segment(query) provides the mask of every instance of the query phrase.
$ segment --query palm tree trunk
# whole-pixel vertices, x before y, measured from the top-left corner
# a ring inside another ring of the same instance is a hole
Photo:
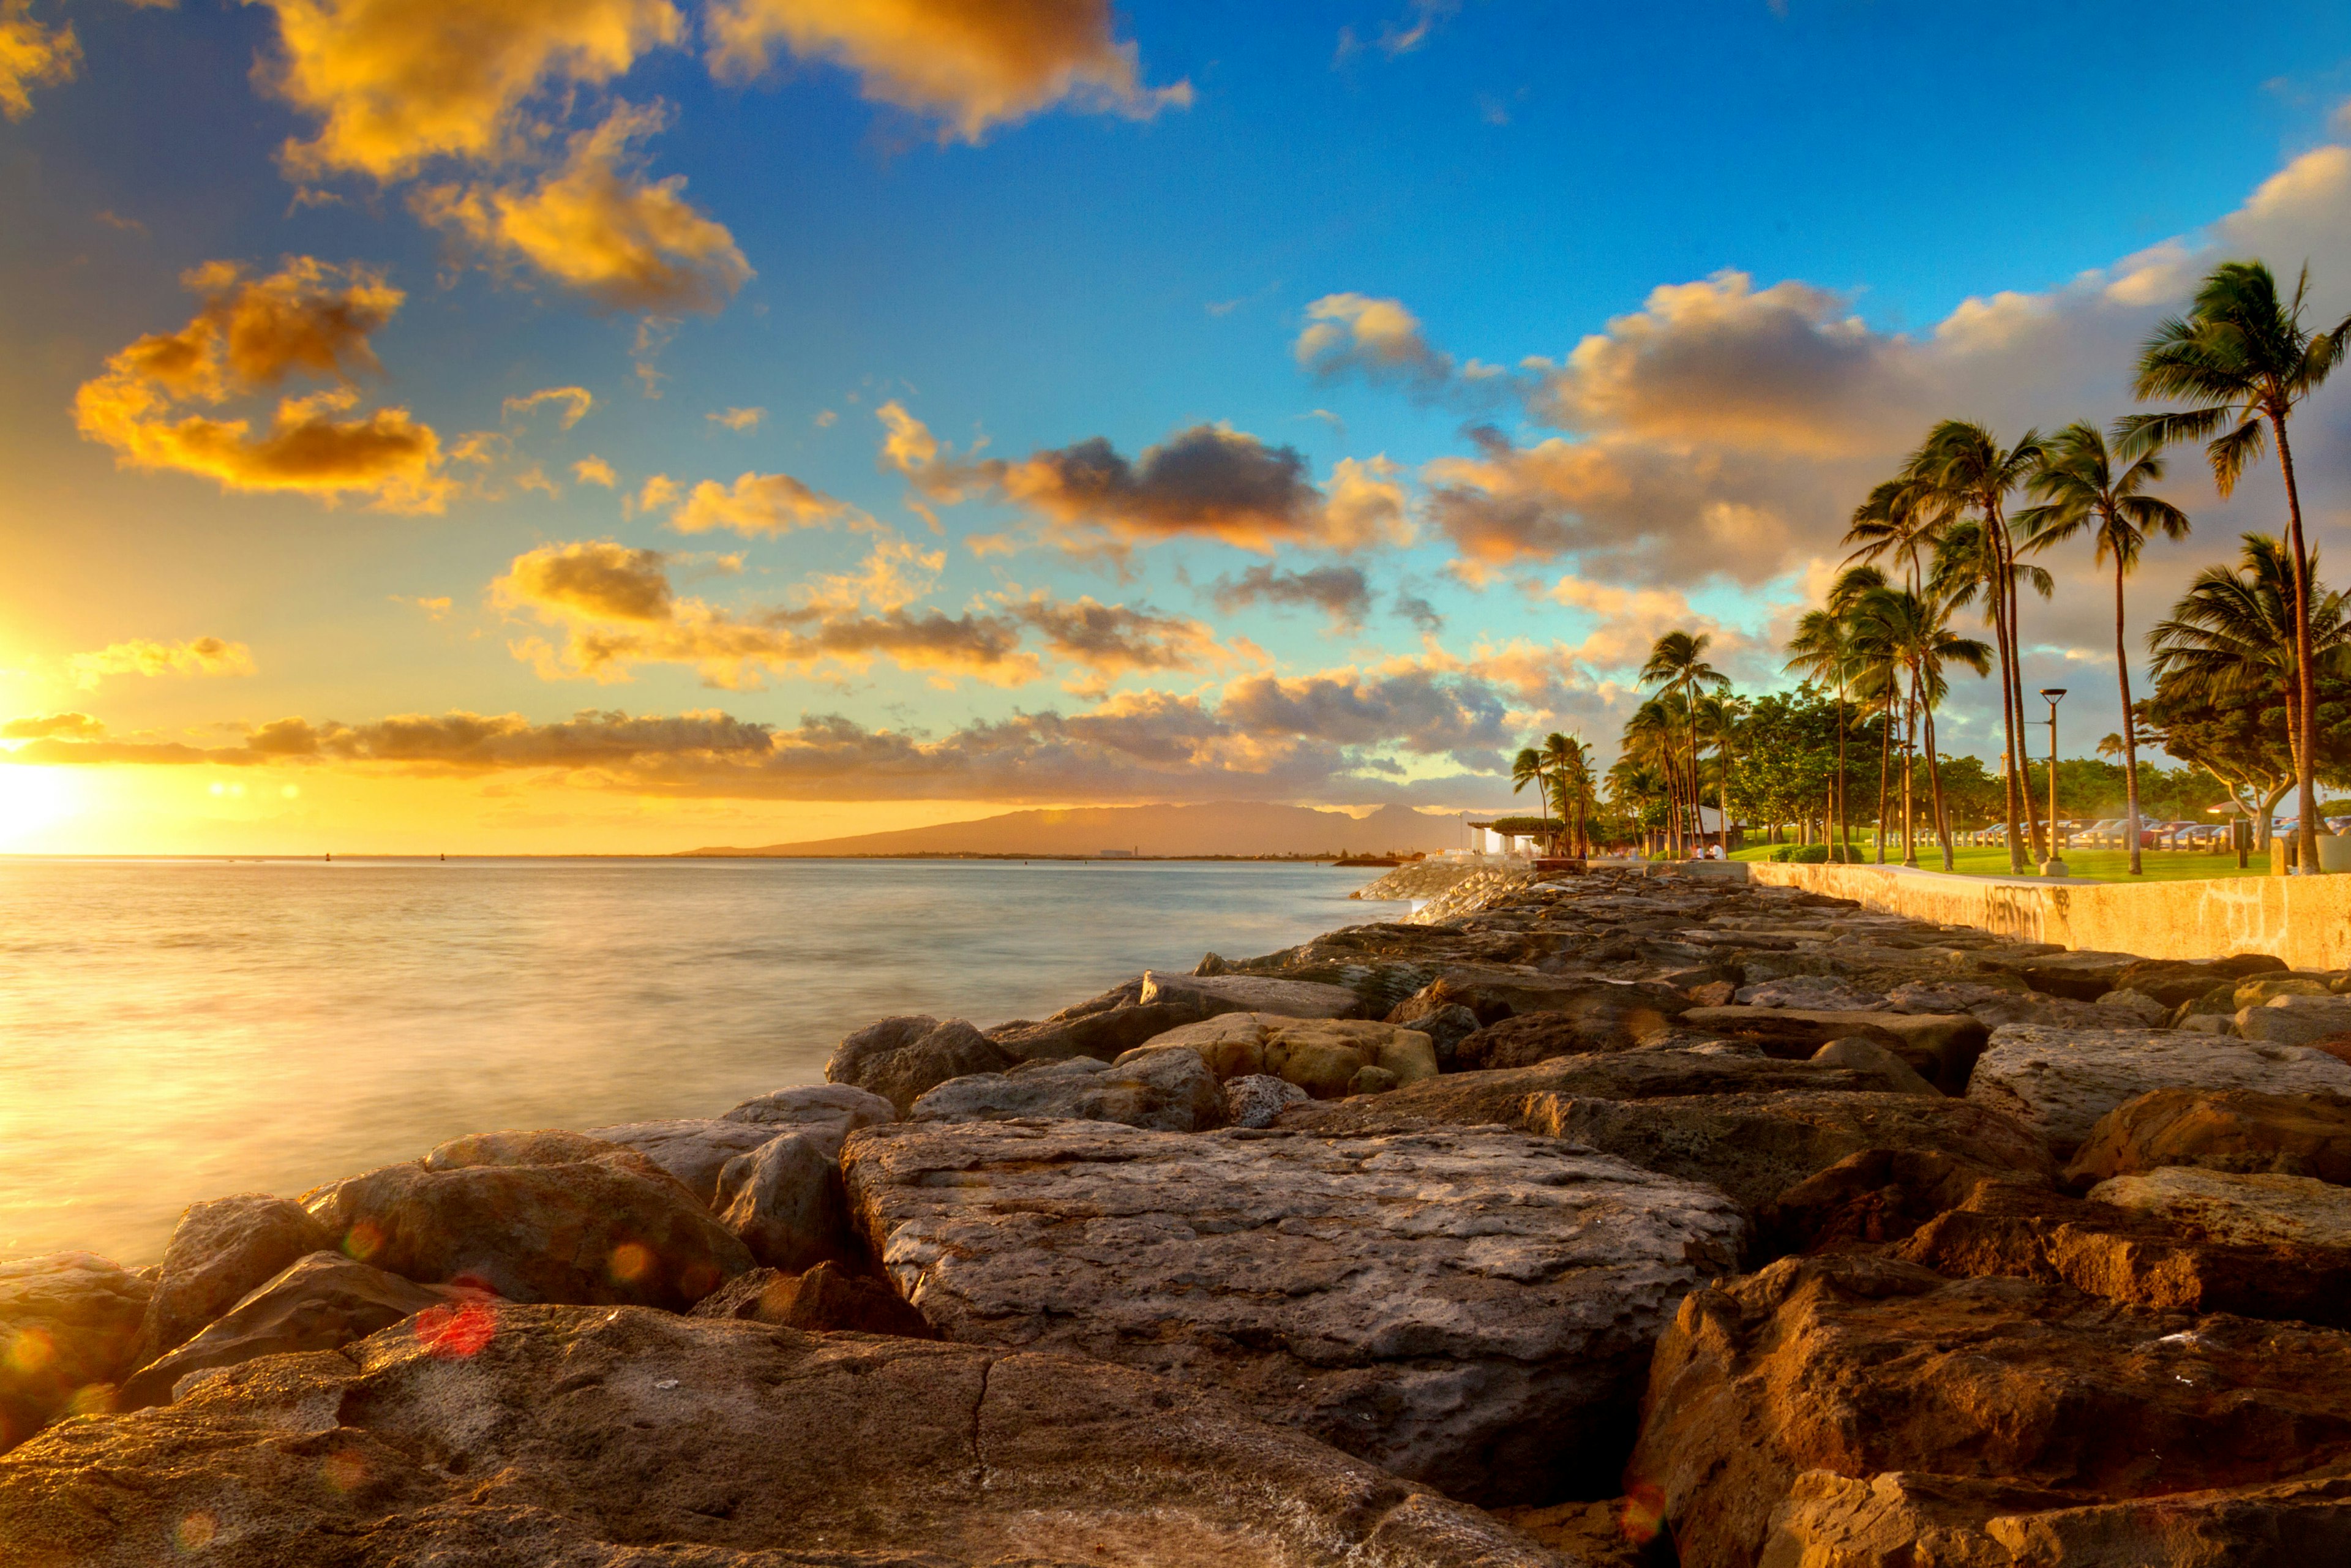
[[[1694,688],[1685,685],[1685,693],[1689,746],[1691,820],[1693,828],[1692,859],[1703,855],[1702,774],[1698,745],[1698,731]]]
[[[2314,778],[2315,745],[2315,670],[2310,622],[2310,573],[2295,474],[2287,435],[2287,422],[2283,410],[2273,406],[2269,411],[2285,484],[2289,507],[2289,546],[2292,557],[2295,606],[2294,651],[2298,695],[2290,727],[2296,735],[2298,814],[2297,835],[2300,869],[2304,874],[2315,874],[2318,869],[2316,842],[2317,804]]]
[[[1886,861],[1886,814],[1890,755],[1891,722],[1890,706],[1882,708],[1880,713],[1881,738],[1880,780],[1877,795],[1877,819],[1876,853],[1876,864],[1884,865]]]
[[[1915,815],[1914,794],[1916,758],[1916,695],[1906,700],[1904,714],[1905,743],[1904,748],[1905,767],[1902,781],[1902,791],[1904,865],[1915,869],[1917,863],[1915,847]]]
[[[1719,829],[1722,852],[1727,861],[1730,853],[1728,839],[1730,816],[1728,799],[1728,789],[1734,761],[1734,757],[1727,719],[1724,732],[1719,737],[1723,769],[1718,794],[1720,814]]]
[[[2028,849],[2035,861],[2047,859],[2037,799],[2031,788],[2025,737],[2029,734],[2023,702],[2021,622],[2021,609],[2012,566],[2004,572],[2005,580],[2001,589],[2007,602],[2012,676],[2011,686],[2013,747],[2011,752],[2022,808],[2022,827]]]
[[[2129,873],[2134,876],[2143,875],[2138,785],[2126,630],[2124,556],[2120,550],[2116,550],[2116,629],[2118,680],[2123,716],[2124,754],[2126,775],[2126,828],[2129,854]]]
[[[2007,840],[2013,875],[2022,873],[2024,866],[2024,846],[2021,841],[2020,807],[2022,791],[2017,768],[2018,734],[2009,695],[2019,682],[2006,598],[1998,582],[1991,585],[1996,647],[2000,660],[2003,725],[2007,745],[2007,764],[2004,769]],[[2005,543],[1995,546],[2005,556]]]
[[[1847,758],[1847,732],[1845,721],[1845,691],[1842,679],[1838,685],[1836,710],[1838,749],[1838,768],[1834,794],[1834,806],[1837,821],[1837,835],[1842,847],[1844,863],[1850,863],[1853,860],[1849,816],[1846,807]]]
[[[1931,706],[1924,710],[1925,738],[1933,810],[1941,850],[1944,872],[1955,872],[1954,851],[1939,775],[1936,734]]]

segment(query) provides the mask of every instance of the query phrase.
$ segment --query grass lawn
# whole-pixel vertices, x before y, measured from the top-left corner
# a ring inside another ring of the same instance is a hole
[[[2142,852],[2143,881],[2200,879],[2268,874],[2268,856],[2255,853],[2246,870],[2238,869],[2233,852],[2204,853],[2149,850]],[[2066,852],[2069,875],[2105,881],[2130,882],[2126,850],[2083,850]],[[1955,850],[1956,871],[1962,875],[2009,876],[2009,857],[2005,847],[1973,848],[1962,846]],[[1941,870],[1939,846],[1928,841],[1919,843],[1919,867],[1931,871]],[[1731,858],[1748,861],[1768,861],[1779,846],[1763,846],[1739,851]],[[1888,863],[1899,863],[1899,850],[1889,847]],[[1864,847],[1863,852],[1874,856],[1874,852]]]

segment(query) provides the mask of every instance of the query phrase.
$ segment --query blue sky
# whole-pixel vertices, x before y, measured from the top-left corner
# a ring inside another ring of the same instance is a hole
[[[11,470],[0,693],[45,775],[24,847],[256,847],[320,831],[465,833],[475,848],[664,847],[722,830],[777,837],[1037,803],[1207,798],[1488,804],[1498,757],[1552,727],[1608,743],[1626,710],[1629,652],[1673,623],[1705,626],[1750,684],[1771,678],[1773,635],[1835,558],[1844,511],[1933,418],[1960,413],[2007,427],[2121,413],[2128,350],[2211,257],[2248,250],[2320,268],[2320,306],[2351,309],[2350,15],[2338,6],[2261,5],[2221,31],[2187,6],[1924,7],[1795,1],[1654,11],[1489,3],[1286,6],[881,0],[864,12],[799,0],[263,0],[252,5],[16,2],[0,22],[52,49],[1,135],[0,449]],[[183,276],[214,262],[220,323],[267,294],[314,314],[397,291],[366,329],[206,396],[164,380],[106,381],[110,355],[204,319]],[[429,465],[300,484],[267,455],[157,455],[172,422],[198,413],[267,429],[275,398],[349,387],[326,425],[395,407],[435,434]],[[1138,481],[1126,512],[1081,492],[1078,449],[1097,437],[1125,460],[1197,426],[1210,486],[1257,485],[1257,511],[1207,517]],[[413,116],[329,141],[401,69],[436,88],[502,49],[525,65],[506,85],[452,92],[442,132]],[[2259,482],[2223,508],[2189,460],[2178,465],[2199,540],[2148,568],[2148,604],[2275,506]],[[2088,562],[2039,623],[2040,664],[2112,683]],[[681,529],[695,486],[750,476],[822,498],[800,521]],[[2345,399],[2331,392],[2306,415],[2321,544],[2344,517]],[[595,267],[602,225],[668,222],[675,277]],[[925,467],[883,461],[885,402],[946,448]],[[769,68],[720,60],[729,25],[764,38]],[[78,396],[171,393],[105,424]],[[1949,730],[1981,751],[1981,720],[1962,693]],[[1334,521],[1351,482],[1376,523]],[[559,727],[590,707],[628,727]]]

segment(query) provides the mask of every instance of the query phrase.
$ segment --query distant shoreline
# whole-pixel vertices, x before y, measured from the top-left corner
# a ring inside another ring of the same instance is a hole
[[[620,861],[663,862],[713,860],[831,862],[839,861],[919,862],[953,861],[1081,862],[1113,864],[1187,862],[1249,862],[1332,865],[1346,858],[1335,852],[1318,854],[1123,854],[1111,856],[1061,852],[926,852],[818,854],[775,854],[757,851],[698,850],[658,852],[587,852],[569,853],[496,853],[470,854],[335,852],[332,862],[408,862]],[[328,857],[318,853],[261,853],[257,854],[93,852],[67,853],[0,852],[0,862],[129,862],[240,863],[325,863]]]

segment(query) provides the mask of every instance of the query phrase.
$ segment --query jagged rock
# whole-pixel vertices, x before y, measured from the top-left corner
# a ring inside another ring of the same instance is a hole
[[[1085,1057],[1110,1061],[1163,1032],[1236,1009],[1205,990],[1173,991],[1147,1006],[1139,1001],[1144,980],[1140,977],[1097,997],[1061,1010],[1043,1021],[1013,1020],[992,1027],[986,1037],[1008,1059],[1002,1063],[966,1071],[998,1071],[1014,1061]]]
[[[750,1568],[808,1564],[1360,1562],[1409,1568],[1543,1568],[1541,1549],[1483,1515],[1302,1437],[1242,1418],[1217,1400],[1120,1366],[917,1340],[825,1334],[631,1309],[499,1305],[487,1333],[427,1343],[398,1326],[338,1353],[269,1357],[202,1377],[173,1406],[57,1427],[0,1462],[0,1508],[9,1556],[29,1563],[213,1562],[324,1568],[429,1563],[444,1568],[518,1568],[527,1563]]]
[[[450,1307],[463,1293],[447,1288],[431,1288],[323,1249],[301,1258],[242,1298],[202,1332],[170,1353],[145,1364],[122,1385],[119,1404],[125,1410],[169,1402],[175,1384],[192,1373],[241,1364],[262,1355],[338,1349],[429,1309]]]
[[[1575,1036],[1589,1042],[1583,1050],[1616,1050],[1635,1044],[1677,1020],[1690,1007],[1687,996],[1674,987],[1660,984],[1552,977],[1532,973],[1462,968],[1447,971],[1420,994],[1433,1006],[1465,1005],[1487,1028],[1518,1015],[1551,1014],[1570,1020]]]
[[[1970,1081],[1969,1098],[2014,1115],[2041,1133],[2059,1159],[2068,1158],[2086,1140],[2097,1121],[2116,1107],[2152,1090],[2172,1087],[2252,1088],[2275,1092],[2351,1092],[2351,1066],[2326,1054],[2294,1046],[2257,1043],[2234,1044],[2179,1030],[2055,1030],[2007,1025],[1994,1032]]]
[[[1227,1015],[1165,1033],[1121,1057],[1116,1065],[1123,1069],[1173,1051],[1197,1057],[1220,1081],[1265,1073],[1296,1084],[1319,1100],[1346,1095],[1356,1072],[1368,1066],[1391,1071],[1401,1084],[1437,1077],[1437,1068],[1433,1044],[1424,1033],[1384,1023],[1356,1019],[1309,1019],[1255,1013]]]
[[[876,1127],[851,1139],[844,1164],[856,1221],[904,1296],[952,1340],[1074,1351],[1215,1387],[1244,1409],[1305,1430],[1393,1470],[1478,1501],[1541,1501],[1603,1482],[1621,1455],[1624,1413],[1656,1326],[1689,1285],[1731,1266],[1743,1225],[1720,1194],[1548,1141],[1491,1129],[1349,1138],[1231,1130],[1188,1138],[1091,1122]]]
[[[2245,1004],[2243,988],[2239,989],[2240,1009],[2235,1016],[2235,1032],[2246,1040],[2294,1046],[2307,1046],[2351,1032],[2351,998],[2322,994],[2290,994],[2275,996],[2257,1005]]]
[[[683,1119],[624,1124],[593,1129],[588,1135],[640,1153],[707,1205],[715,1203],[720,1173],[733,1159],[755,1151],[787,1130],[776,1126],[717,1119]],[[895,1120],[894,1113],[881,1119]]]
[[[924,1015],[902,1015],[883,1019],[844,1037],[824,1067],[827,1082],[868,1090],[888,1101],[901,1118],[923,1092],[954,1078],[977,1072],[1000,1071],[1024,1057],[1021,1052],[999,1044],[963,1019],[938,1020]],[[1076,1051],[1062,1052],[1040,1051],[1034,1054],[1088,1054]]]
[[[722,1224],[744,1244],[753,1260],[764,1266],[795,1273],[846,1256],[851,1249],[839,1169],[840,1146],[822,1130],[781,1134],[730,1162],[721,1172],[713,1205]]]
[[[2264,1006],[2277,998],[2286,997],[2326,998],[2335,994],[2325,979],[2315,976],[2288,972],[2260,975],[2240,981],[2231,994],[2237,1009]]]
[[[423,1283],[476,1283],[510,1301],[647,1304],[682,1311],[726,1279],[754,1265],[742,1242],[717,1222],[689,1191],[638,1153],[566,1133],[534,1140],[476,1137],[443,1145],[423,1160],[384,1167],[305,1195],[304,1204],[348,1256]],[[580,1154],[591,1148],[606,1153],[546,1164],[471,1164],[487,1152]]]
[[[936,1341],[939,1333],[884,1281],[848,1272],[828,1260],[797,1275],[765,1267],[737,1277],[694,1306],[692,1316],[762,1322],[812,1333],[846,1332]]]
[[[2351,1189],[2302,1176],[2221,1172],[2187,1166],[2169,1166],[2144,1173],[2114,1177],[2097,1185],[2088,1195],[2091,1201],[2147,1213],[2194,1227],[2220,1239],[2253,1245],[2284,1244],[2351,1249]]]
[[[837,1129],[843,1137],[850,1131],[895,1119],[894,1110],[885,1098],[847,1084],[825,1083],[785,1088],[746,1102],[723,1113],[720,1120],[773,1126],[781,1131],[814,1131],[826,1128]]]
[[[980,1074],[952,1080],[927,1092],[912,1107],[909,1120],[915,1122],[997,1121],[1021,1118],[1066,1118],[1116,1122],[1158,1131],[1196,1132],[1223,1124],[1226,1118],[1224,1089],[1199,1054],[1190,1051],[1147,1050],[1128,1054],[1118,1066],[1085,1058],[1021,1063],[1007,1074]]]
[[[2220,1171],[2293,1175],[2351,1186],[2351,1098],[2315,1094],[2272,1094],[2252,1090],[2172,1088],[2150,1092],[2117,1106],[2096,1124],[2065,1171],[2068,1181],[2085,1185],[2173,1166],[2192,1166]]]
[[[70,1408],[105,1409],[110,1402],[110,1386],[127,1370],[152,1288],[149,1281],[90,1253],[68,1252],[0,1262],[0,1450],[18,1445],[57,1414]]]
[[[2157,1028],[2167,1026],[2173,1009],[2147,994],[2128,988],[2120,988],[2101,996],[2092,1005],[2096,1011],[2111,1019],[2104,1027],[2126,1027]]]
[[[1928,1221],[1962,1207],[1988,1183],[2019,1209],[2028,1207],[2032,1195],[2057,1196],[2045,1174],[2011,1172],[1972,1158],[1935,1150],[1874,1147],[1854,1153],[1782,1191],[1758,1215],[1758,1232],[1765,1252],[1775,1255],[1902,1242]]]
[[[2148,1027],[2168,1021],[2170,1014],[2151,1022],[2137,1001],[2126,1001],[2111,1009],[2097,1002],[2084,1002],[2034,991],[2012,976],[1991,974],[1954,981],[1920,981],[1896,987],[1888,995],[1889,1009],[1896,1012],[1971,1016],[1988,1029],[2014,1024],[2062,1029]]]
[[[2002,1113],[1963,1101],[1901,1093],[1783,1091],[1676,1097],[1624,1102],[1553,1093],[1530,1096],[1524,1123],[1531,1129],[1591,1145],[1646,1169],[1708,1184],[1728,1194],[1750,1213],[1759,1211],[1786,1189],[1865,1148],[1935,1151],[2045,1179],[2052,1172],[2048,1155],[2032,1132]]]
[[[1767,1053],[1801,1061],[1832,1040],[1856,1038],[1871,1040],[1897,1055],[1920,1076],[1950,1094],[1963,1091],[1990,1032],[1980,1020],[1965,1013],[1946,1015],[1882,1011],[1849,1012],[1735,1007],[1692,1009],[1679,1019],[1680,1027],[1731,1039],[1753,1039]]]
[[[1494,1510],[1495,1515],[1572,1563],[1589,1568],[1665,1568],[1671,1563],[1670,1547],[1640,1499],[1616,1498],[1604,1500]]]
[[[1224,1084],[1228,1116],[1231,1125],[1247,1128],[1262,1128],[1270,1126],[1282,1111],[1290,1105],[1310,1103],[1312,1099],[1303,1089],[1269,1074],[1258,1073],[1234,1078]]]
[[[1191,1005],[1200,1016],[1233,1011],[1271,1014],[1305,1019],[1337,1019],[1360,1017],[1363,1004],[1353,991],[1344,987],[1311,981],[1250,976],[1185,977],[1145,971],[1137,1005]]]
[[[1991,1532],[1994,1522],[2074,1505],[2075,1495],[2011,1481],[1896,1471],[1856,1479],[1826,1469],[1802,1471],[1773,1511],[1760,1563],[1772,1568],[2019,1568],[2016,1555]],[[2050,1560],[2045,1568],[2090,1568],[2076,1559]]]
[[[1657,1487],[1685,1568],[1754,1565],[1801,1474],[1815,1469],[1858,1480],[1890,1472],[1918,1472],[2068,1493],[2082,1505],[2113,1504],[2213,1488],[2255,1489],[2351,1464],[2351,1334],[2215,1315],[2202,1317],[2117,1305],[2064,1287],[2012,1279],[1953,1280],[1896,1260],[1844,1255],[1778,1261],[1755,1275],[1692,1291],[1657,1348],[1628,1481]],[[2022,1559],[2082,1564],[2181,1561],[2160,1555]]]
[[[171,1238],[131,1360],[133,1365],[145,1364],[182,1344],[297,1260],[333,1245],[334,1239],[300,1205],[266,1194],[246,1194],[193,1204],[183,1215]]]
[[[1900,1056],[1865,1038],[1848,1037],[1833,1040],[1814,1052],[1810,1060],[1819,1065],[1847,1068],[1878,1076],[1895,1092],[1939,1096],[1942,1092],[1910,1068]]]

